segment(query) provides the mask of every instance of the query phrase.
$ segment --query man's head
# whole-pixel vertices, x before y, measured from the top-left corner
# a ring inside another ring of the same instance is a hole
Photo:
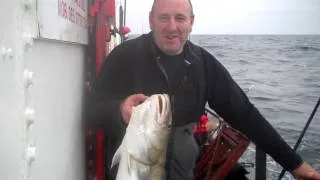
[[[194,21],[194,17],[192,5],[190,0],[154,0],[153,6],[149,16],[150,27],[153,32],[154,39],[156,44],[160,49],[162,51],[166,54],[171,55],[175,55],[179,54],[183,51],[183,47],[187,39],[189,34],[192,30],[193,23]]]

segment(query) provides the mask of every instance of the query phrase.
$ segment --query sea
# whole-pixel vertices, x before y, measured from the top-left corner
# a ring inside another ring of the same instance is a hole
[[[306,123],[320,96],[320,35],[191,35],[190,40],[196,44],[201,46],[215,56],[229,71],[235,80],[246,93],[251,101],[259,110],[262,114],[273,126],[291,147],[296,143]],[[320,171],[320,106],[306,132],[298,149],[298,152],[304,160],[308,162]],[[282,168],[269,156],[267,156],[267,179],[277,179]],[[241,158],[240,161],[247,163],[255,163],[255,147],[252,143]],[[288,172],[283,179],[294,179]]]
[[[304,127],[320,96],[320,35],[191,35],[190,40],[194,43],[201,46],[217,58],[228,70],[234,79],[247,94],[250,100],[259,110],[290,146],[294,147]],[[304,160],[320,171],[320,107],[319,107],[297,150]],[[277,179],[282,169],[283,168],[267,155],[267,179]],[[245,163],[255,163],[255,145],[251,144],[240,159],[239,161]],[[288,180],[294,178],[287,172],[284,178]],[[254,175],[249,177],[254,180]],[[254,170],[248,170],[254,173]]]

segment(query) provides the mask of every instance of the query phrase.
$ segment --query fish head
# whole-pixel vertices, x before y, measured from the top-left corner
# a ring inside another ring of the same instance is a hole
[[[143,164],[148,165],[156,164],[166,151],[170,129],[172,119],[170,99],[167,94],[154,94],[146,99],[144,102],[139,105],[134,107],[126,132],[125,138],[126,148],[131,157]]]
[[[147,133],[147,138],[154,147],[159,149],[166,148],[166,145],[172,121],[172,119],[171,104],[169,95],[165,94],[155,94],[150,97],[151,105],[150,110],[149,112],[152,113],[152,118],[148,119],[147,118],[145,122],[146,124],[146,128],[149,133]]]
[[[165,94],[157,94],[150,96],[148,100],[150,101],[150,108],[147,112],[151,114],[148,116],[152,118],[146,121],[147,127],[151,130],[158,131],[156,130],[166,129],[170,128],[172,121],[171,107],[169,95]]]
[[[155,122],[157,125],[163,128],[168,128],[170,127],[172,122],[171,107],[170,99],[169,95],[165,94],[157,94],[159,95],[155,95],[154,100],[158,102],[154,103],[157,105],[156,110],[157,108],[157,112]]]

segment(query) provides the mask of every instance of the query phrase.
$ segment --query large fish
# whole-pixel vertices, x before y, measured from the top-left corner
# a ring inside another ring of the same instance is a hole
[[[113,158],[111,167],[119,163],[119,164],[116,180],[165,180],[165,169],[166,153],[172,118],[170,99],[167,94],[156,94],[149,97],[141,104],[133,108],[132,114],[123,139]]]

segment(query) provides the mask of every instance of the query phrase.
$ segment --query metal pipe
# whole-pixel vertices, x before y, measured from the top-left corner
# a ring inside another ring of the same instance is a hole
[[[120,5],[119,10],[119,25],[120,27],[119,28],[120,30],[124,27],[123,22],[124,24],[123,20],[124,16],[123,18],[123,9],[122,5]],[[120,34],[121,40],[121,44],[124,40],[124,36],[121,32]]]
[[[255,178],[257,180],[266,180],[266,153],[257,147],[256,148],[256,161]]]
[[[127,5],[127,1],[125,0],[124,3],[124,26],[126,26],[126,11],[127,7],[126,9]]]

